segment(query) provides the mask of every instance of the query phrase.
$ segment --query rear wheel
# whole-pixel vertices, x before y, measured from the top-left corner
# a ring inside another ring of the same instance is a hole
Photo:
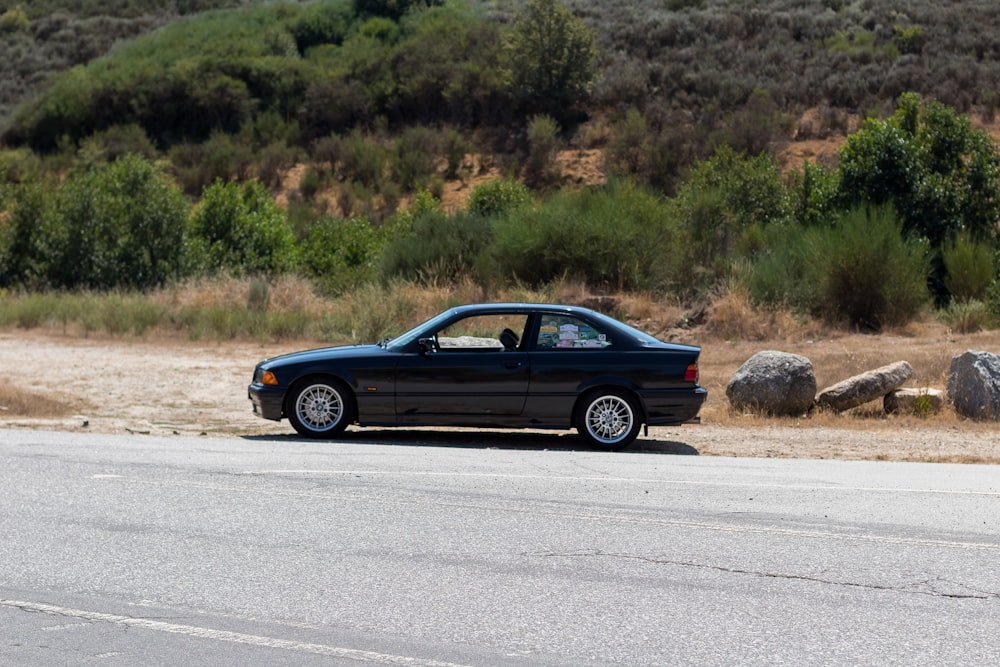
[[[585,396],[578,405],[576,419],[576,427],[581,436],[590,443],[599,447],[615,450],[622,449],[631,443],[638,435],[641,424],[640,412],[634,398],[624,391],[616,389],[605,389]]]
[[[289,421],[298,434],[313,438],[331,438],[342,432],[353,418],[353,406],[351,392],[340,382],[324,378],[309,378],[293,387],[287,412]]]

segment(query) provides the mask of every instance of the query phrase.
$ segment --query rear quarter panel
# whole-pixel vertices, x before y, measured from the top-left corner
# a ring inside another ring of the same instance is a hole
[[[613,386],[627,389],[640,397],[646,413],[646,396],[669,396],[694,393],[694,384],[684,381],[684,374],[689,364],[696,363],[698,351],[651,348],[632,350],[609,351],[599,350],[563,350],[537,351],[530,353],[531,373],[524,417],[547,423],[571,425],[573,410],[578,396],[592,388]]]

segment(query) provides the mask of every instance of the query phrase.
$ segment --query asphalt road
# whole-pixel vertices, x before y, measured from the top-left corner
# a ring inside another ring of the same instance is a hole
[[[366,431],[336,445],[283,438],[239,439],[129,437],[0,430],[0,665],[499,665],[848,664],[911,665],[998,664],[1000,658],[1000,468],[994,466],[717,458],[648,452],[607,453],[577,449],[575,439],[545,435]]]

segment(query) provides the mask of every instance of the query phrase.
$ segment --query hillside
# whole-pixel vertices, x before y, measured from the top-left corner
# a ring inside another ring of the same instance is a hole
[[[82,0],[74,4],[0,5],[4,49],[66,55],[32,71],[30,58],[18,62],[21,81],[35,80],[36,93],[21,99],[0,130],[0,287],[76,289],[149,288],[198,277],[300,275],[330,294],[406,280],[427,283],[472,280],[485,291],[522,284],[535,288],[570,278],[602,290],[656,291],[698,310],[708,299],[734,292],[756,306],[786,308],[871,330],[906,323],[932,302],[952,320],[979,327],[1000,315],[1000,290],[995,261],[1000,213],[1000,152],[983,128],[995,125],[1000,46],[989,28],[1000,15],[995,3],[967,0],[949,3],[827,0],[772,0],[751,6],[730,0],[638,0],[625,8],[605,0],[328,0],[293,2],[128,3],[106,9]]]
[[[680,123],[706,133],[722,131],[728,141],[766,141],[767,137],[739,137],[758,121],[754,132],[821,136],[845,131],[848,114],[887,111],[902,92],[913,91],[965,112],[978,111],[992,119],[997,103],[996,81],[1000,80],[1000,44],[993,29],[1000,23],[1000,7],[987,0],[964,0],[942,4],[928,0],[871,2],[839,0],[768,0],[749,6],[738,0],[635,0],[625,9],[612,0],[569,0],[565,3],[594,31],[599,54],[593,91],[583,108],[590,117],[614,119],[629,109],[639,110],[650,126],[661,130]],[[0,85],[0,131],[11,129],[11,110],[31,96],[48,90],[50,75],[109,56],[136,37],[184,20],[187,32],[198,31],[206,10],[227,9],[226,14],[247,16],[260,1],[206,0],[167,3],[139,2],[97,3],[83,0],[21,4],[6,0],[0,3],[0,60],[9,68]],[[472,0],[459,15],[495,28],[510,24],[523,1]],[[274,11],[279,22],[311,5],[351,8],[349,0],[315,3],[286,3]],[[227,43],[240,20],[215,21],[216,39],[191,44]],[[161,57],[149,51],[166,47],[164,41],[142,40],[128,57],[141,53],[152,63]],[[264,26],[240,39],[274,43],[275,35]],[[202,54],[192,52],[172,57],[197,60]],[[806,123],[798,123],[808,109],[818,110]],[[374,118],[361,116],[354,120],[367,127]],[[126,89],[117,94],[150,94]],[[376,6],[380,3],[354,2],[358,6]],[[292,76],[292,70],[280,69],[281,76]]]

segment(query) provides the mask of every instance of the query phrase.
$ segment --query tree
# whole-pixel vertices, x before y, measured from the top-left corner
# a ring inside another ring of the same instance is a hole
[[[737,254],[753,255],[762,243],[762,231],[770,225],[786,221],[791,217],[793,207],[779,167],[769,154],[754,156],[738,153],[727,145],[721,145],[711,158],[696,165],[686,183],[681,187],[675,200],[676,211],[690,238],[688,248],[693,273],[719,274],[720,266]]]
[[[130,154],[108,166],[88,171],[67,183],[58,193],[52,241],[51,281],[58,286],[70,288],[85,287],[103,289],[119,287],[145,288],[163,284],[179,271],[188,206],[180,191],[143,158]]]
[[[292,267],[295,254],[294,236],[285,219],[284,214],[261,184],[253,181],[245,184],[216,182],[204,190],[203,198],[191,221],[191,252],[193,261],[209,271],[239,274],[279,273]]]
[[[49,189],[40,182],[21,183],[14,189],[6,208],[4,224],[0,224],[0,286],[21,285],[32,287],[45,285],[49,265],[52,261],[50,243],[52,212],[52,200]]]
[[[969,118],[938,102],[921,103],[915,94],[909,93],[901,96],[896,114],[886,120],[870,120],[857,132],[849,137],[840,154],[840,196],[847,206],[862,203],[876,204],[893,203],[903,220],[904,232],[927,238],[937,250],[952,234],[965,230],[978,239],[993,239],[996,234],[996,224],[1000,217],[1000,155],[985,131],[972,127]]]
[[[558,120],[565,119],[575,105],[589,95],[593,81],[596,50],[594,33],[577,17],[555,0],[530,0],[509,33],[505,46],[506,69],[516,99],[522,106],[526,114],[547,114]]]

